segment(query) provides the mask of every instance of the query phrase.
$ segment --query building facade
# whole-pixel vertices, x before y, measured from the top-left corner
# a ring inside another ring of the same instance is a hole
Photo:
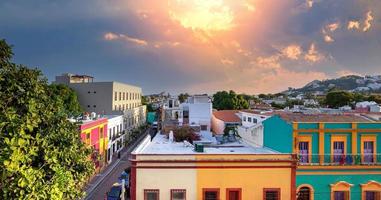
[[[322,199],[343,200],[367,200],[380,199],[381,189],[381,123],[360,116],[352,115],[306,115],[294,113],[276,115],[264,121],[264,146],[268,147],[280,152],[298,154],[298,165],[296,173],[296,183],[298,200],[318,200]]]
[[[80,134],[81,140],[87,145],[93,148],[94,150],[93,154],[92,154],[91,158],[94,162],[96,169],[98,169],[102,168],[107,161],[107,149],[108,145],[107,128],[107,119],[105,118],[99,118],[97,119],[91,119],[82,121],[80,125],[79,124]]]
[[[146,117],[146,106],[141,104],[142,88],[114,81],[110,82],[94,82],[94,77],[83,75],[64,74],[60,76],[56,76],[56,79],[55,83],[68,85],[68,86],[76,91],[80,105],[85,111],[90,113],[93,112],[103,115],[124,115],[125,121],[125,126],[130,129],[145,123]]]
[[[295,173],[296,165],[294,156],[290,154],[280,154],[267,148],[256,148],[244,143],[230,143],[224,146],[206,145],[201,152],[196,152],[193,146],[189,144],[172,142],[167,139],[166,135],[157,134],[152,140],[149,135],[133,152],[130,160],[132,164],[131,175],[131,200],[157,200],[161,199],[178,200],[237,200],[247,200],[254,199],[277,200],[283,199],[294,200],[296,196],[295,191]]]
[[[124,148],[127,135],[127,132],[125,128],[124,123],[123,115],[104,115],[103,117],[107,118],[108,120],[108,127],[107,125],[108,131],[108,138],[107,155],[107,159],[108,163],[110,163],[118,152],[122,150],[122,148]]]

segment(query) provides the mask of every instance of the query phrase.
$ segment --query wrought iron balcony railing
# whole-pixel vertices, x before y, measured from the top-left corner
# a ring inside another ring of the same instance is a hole
[[[372,165],[381,165],[381,154],[351,154],[343,155],[331,154],[319,155],[315,154],[309,155],[303,155],[299,154],[297,157],[298,163],[300,165],[327,165],[331,166],[350,165],[365,165],[363,166]]]

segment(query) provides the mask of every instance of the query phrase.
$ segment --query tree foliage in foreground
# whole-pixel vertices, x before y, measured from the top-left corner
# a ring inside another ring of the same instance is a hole
[[[53,99],[57,101],[62,101],[64,108],[65,111],[68,116],[76,116],[80,115],[83,111],[79,103],[77,95],[75,91],[67,86],[63,84],[51,84],[50,86],[49,84],[49,89],[51,92],[51,98],[55,98]]]
[[[89,159],[91,151],[81,142],[77,125],[68,122],[65,107],[62,101],[52,98],[53,92],[39,70],[11,63],[12,51],[4,40],[0,40],[0,189],[0,199],[79,199],[83,194],[81,190],[86,180],[94,172],[94,165]]]
[[[218,110],[236,110],[245,109],[249,108],[249,103],[244,97],[244,95],[237,94],[233,91],[232,90],[228,92],[226,91],[220,91],[214,94],[213,97],[213,107]]]

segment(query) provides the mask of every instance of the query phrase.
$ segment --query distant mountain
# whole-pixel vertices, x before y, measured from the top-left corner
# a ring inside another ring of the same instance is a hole
[[[334,79],[330,79],[319,81],[321,80],[315,80],[305,85],[304,87],[296,89],[291,89],[285,92],[292,93],[309,93],[307,92],[316,93],[325,93],[329,90],[333,88],[354,92],[364,92],[381,93],[381,75],[371,76],[367,76],[349,75],[338,78]]]

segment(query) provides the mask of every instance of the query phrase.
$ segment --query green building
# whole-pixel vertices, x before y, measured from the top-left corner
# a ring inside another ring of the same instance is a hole
[[[299,200],[373,200],[381,200],[381,122],[374,121],[359,115],[338,115],[318,114],[310,115],[298,113],[280,113],[271,117],[263,122],[264,130],[263,145],[283,153],[296,153],[298,160],[298,165],[296,173],[296,190]]]

